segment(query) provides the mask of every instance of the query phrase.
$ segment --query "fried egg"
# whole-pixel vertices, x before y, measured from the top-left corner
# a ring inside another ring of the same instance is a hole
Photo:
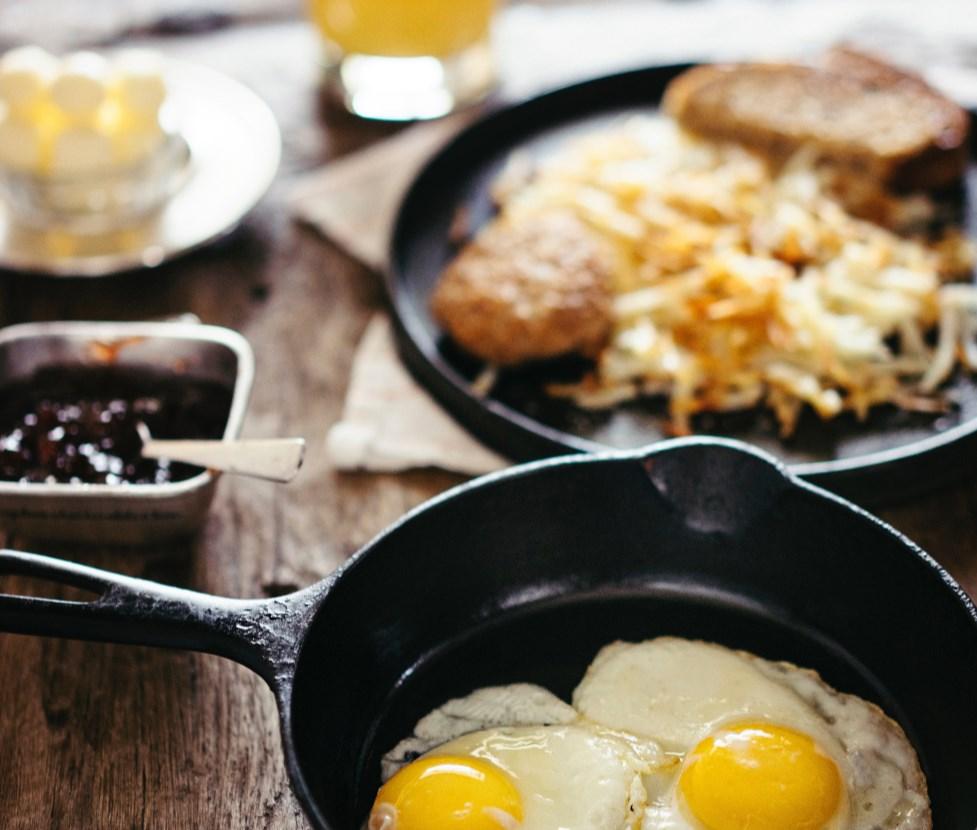
[[[426,830],[455,827],[473,830],[556,830],[638,830],[647,804],[642,777],[673,761],[653,741],[643,740],[582,721],[571,707],[540,687],[520,685],[482,689],[465,698],[452,700],[420,721],[413,736],[397,746],[384,759],[384,772],[392,773],[377,795],[368,825],[369,830]],[[444,741],[413,760],[409,759],[439,737],[452,736],[474,724],[494,724],[501,718],[543,724],[486,728]]]
[[[558,726],[512,727],[479,731],[451,741],[400,769],[380,790],[370,818],[369,830],[425,830],[456,827],[483,830],[557,830],[638,830],[647,804],[642,774],[651,774],[667,758],[650,742],[640,743],[587,723]]]
[[[645,778],[649,802],[642,826],[643,830],[691,828],[702,830],[856,830],[884,827],[894,830],[925,830],[932,826],[925,782],[914,752],[902,730],[877,707],[857,697],[836,692],[815,673],[709,643],[666,637],[641,643],[615,643],[601,650],[573,695],[574,707],[586,720],[656,741],[679,761],[676,768]]]

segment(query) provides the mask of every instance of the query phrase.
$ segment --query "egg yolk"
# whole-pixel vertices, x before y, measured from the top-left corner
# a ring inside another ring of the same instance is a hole
[[[521,797],[511,777],[496,765],[479,758],[463,756],[442,756],[419,759],[401,769],[380,788],[369,818],[368,830],[450,830],[454,828],[470,830],[514,830],[523,820]]]
[[[707,830],[821,830],[838,811],[842,797],[842,780],[837,765],[809,736],[785,727],[757,722],[733,724],[700,742],[689,755],[680,779],[680,788],[686,806]]]

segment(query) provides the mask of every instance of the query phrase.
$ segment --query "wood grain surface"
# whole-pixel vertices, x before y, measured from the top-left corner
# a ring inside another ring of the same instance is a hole
[[[214,66],[246,82],[273,106],[284,135],[284,162],[278,184],[241,229],[217,246],[153,271],[94,281],[56,281],[16,275],[0,276],[0,324],[56,319],[142,319],[190,311],[208,323],[233,327],[248,337],[256,352],[256,378],[244,435],[306,435],[310,446],[301,475],[288,487],[225,476],[204,531],[195,543],[152,550],[98,550],[10,537],[9,546],[66,556],[96,566],[228,596],[261,597],[317,581],[402,512],[459,480],[446,474],[423,473],[394,476],[336,474],[328,468],[323,445],[326,428],[339,418],[353,350],[369,317],[382,301],[379,279],[311,232],[291,223],[282,204],[289,178],[391,131],[356,122],[322,105],[317,94],[318,71],[314,38],[304,25],[290,24],[246,27],[159,44],[173,54]],[[308,826],[288,788],[280,750],[277,718],[271,693],[253,673],[219,658],[178,652],[0,635],[0,828],[38,828],[303,828]],[[28,587],[24,580],[7,579],[2,588],[14,592]]]
[[[11,546],[58,554],[101,567],[229,596],[260,597],[283,592],[321,578],[383,527],[411,507],[460,480],[442,473],[422,472],[394,476],[338,474],[329,468],[322,443],[327,429],[339,416],[354,347],[371,313],[383,303],[379,280],[318,236],[291,223],[283,207],[283,191],[292,176],[383,135],[391,129],[354,122],[319,103],[314,41],[306,26],[275,22],[165,41],[166,51],[219,68],[251,85],[274,107],[285,138],[283,170],[274,190],[239,231],[217,246],[153,271],[97,281],[50,281],[15,275],[0,276],[0,323],[56,319],[142,319],[191,310],[206,322],[234,327],[250,339],[257,354],[256,382],[244,435],[305,434],[310,444],[306,467],[289,487],[225,477],[204,532],[194,543],[147,550],[114,550],[46,545],[24,538],[6,539]],[[251,672],[216,657],[0,634],[0,826],[5,830],[151,828],[304,828],[308,826],[288,786],[280,752],[277,719],[271,694]],[[977,476],[974,482],[883,512],[882,516],[927,548],[973,593],[977,591]],[[37,590],[22,580],[7,579],[0,587],[8,591]]]

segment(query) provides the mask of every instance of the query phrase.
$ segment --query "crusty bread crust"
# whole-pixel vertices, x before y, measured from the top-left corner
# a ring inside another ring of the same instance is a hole
[[[822,57],[821,64],[830,71],[852,77],[877,87],[898,86],[915,96],[925,96],[931,101],[934,113],[932,142],[919,154],[906,160],[896,172],[896,184],[907,189],[932,189],[953,183],[964,174],[968,161],[970,117],[967,111],[935,90],[919,75],[886,62],[883,58],[845,45],[841,45],[831,49]]]
[[[921,77],[893,66],[876,57],[847,48],[838,48],[825,55],[818,65],[755,63],[698,66],[674,79],[666,92],[663,108],[685,128],[706,138],[738,142],[780,161],[803,146],[813,146],[822,158],[896,188],[939,189],[957,182],[966,170],[969,117],[964,110],[929,86]]]

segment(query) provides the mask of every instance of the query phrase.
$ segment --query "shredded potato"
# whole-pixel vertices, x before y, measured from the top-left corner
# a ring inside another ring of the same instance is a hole
[[[886,403],[913,410],[938,411],[945,406],[937,391],[959,364],[977,369],[977,288],[967,283],[945,284],[967,276],[974,260],[972,247],[958,232],[945,233],[937,240],[907,235],[850,214],[837,195],[838,176],[802,151],[778,171],[740,146],[709,143],[690,137],[664,118],[638,117],[571,142],[529,176],[509,177],[509,185],[497,189],[501,212],[512,221],[550,211],[573,211],[612,244],[615,252],[614,333],[591,373],[577,384],[550,386],[550,393],[570,397],[584,407],[607,407],[642,396],[667,395],[673,431],[687,434],[695,413],[767,406],[775,413],[784,435],[791,433],[805,404],[827,419],[849,410],[863,419],[874,405]],[[933,218],[933,206],[925,198],[876,195],[873,205],[891,227]],[[937,328],[936,348],[927,345],[927,334]]]

